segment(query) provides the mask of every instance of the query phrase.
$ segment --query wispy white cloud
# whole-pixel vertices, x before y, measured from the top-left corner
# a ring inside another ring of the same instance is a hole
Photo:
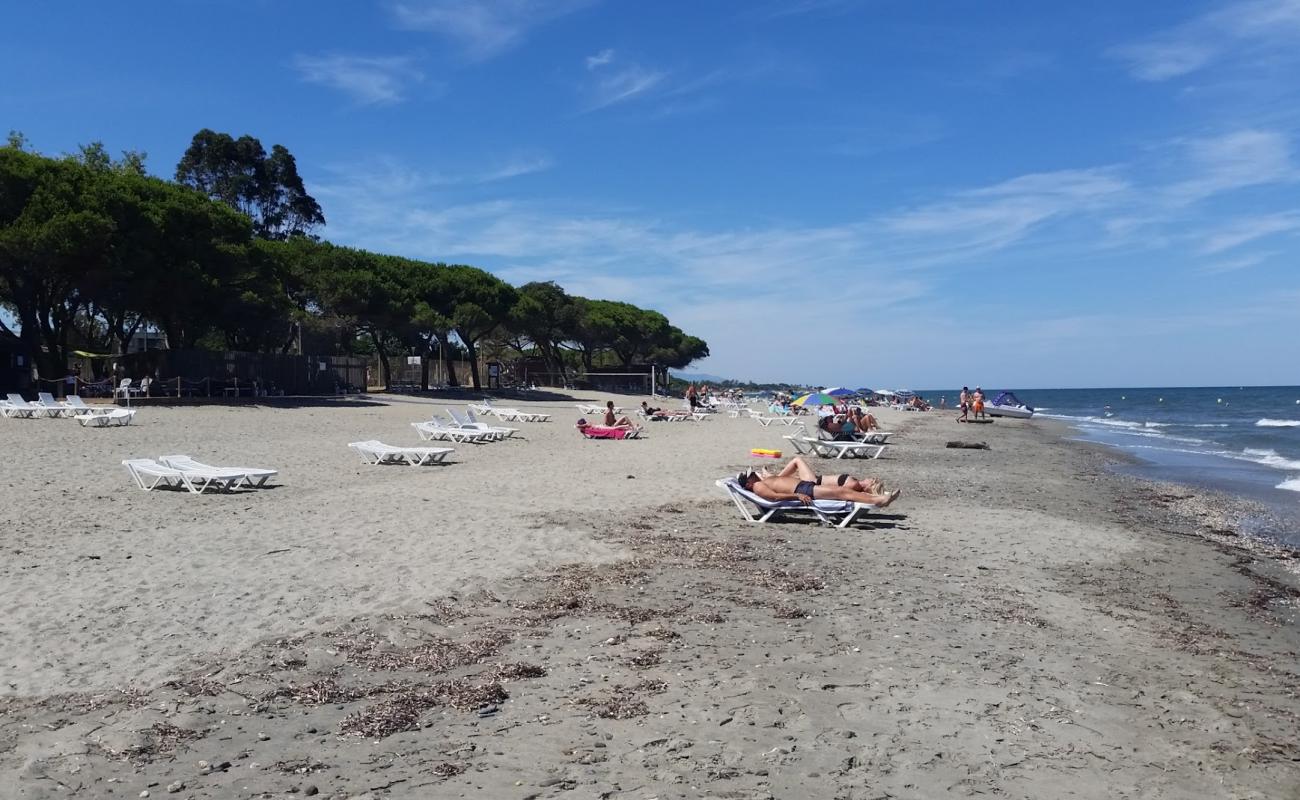
[[[1112,206],[1129,192],[1131,187],[1112,167],[1029,174],[986,187],[957,193],[949,199],[887,216],[884,221],[888,228],[897,233],[921,238],[955,255],[1003,248],[1023,238],[1036,228],[1055,218],[1096,211]]]
[[[403,29],[433,33],[450,39],[458,44],[465,56],[473,60],[484,60],[498,55],[520,44],[532,29],[591,5],[595,0],[493,0],[489,2],[478,0],[404,0],[390,4],[390,9],[397,24]]]
[[[588,98],[585,111],[593,111],[626,101],[648,92],[661,84],[668,73],[643,67],[634,63],[626,63],[616,58],[613,50],[607,49],[594,56],[588,56],[585,61],[587,70],[595,74],[585,88]]]
[[[1221,253],[1264,238],[1280,234],[1300,232],[1300,210],[1293,210],[1237,220],[1206,236],[1200,250],[1204,254],[1211,255]]]
[[[1113,48],[1110,55],[1127,63],[1134,77],[1147,81],[1162,81],[1190,74],[1222,61],[1239,57],[1254,57],[1276,53],[1295,55],[1294,49],[1300,41],[1300,0],[1250,0],[1230,4],[1144,39]]]
[[[360,105],[383,105],[394,104],[404,100],[409,87],[424,80],[425,76],[416,66],[413,57],[378,57],[335,54],[318,56],[299,54],[292,61],[302,80],[342,91]]]
[[[614,57],[614,51],[611,49],[605,49],[594,55],[588,56],[585,60],[586,66],[589,71],[611,63]]]
[[[1210,262],[1201,266],[1198,270],[1201,274],[1214,275],[1239,271],[1253,267],[1277,255],[1276,251],[1246,255],[1229,259]]]
[[[1300,172],[1292,159],[1290,141],[1284,133],[1270,130],[1239,130],[1219,136],[1187,140],[1180,143],[1186,151],[1184,164],[1192,176],[1167,186],[1162,194],[1171,202],[1181,204],[1199,201],[1212,195],[1259,185],[1293,182],[1300,178]]]

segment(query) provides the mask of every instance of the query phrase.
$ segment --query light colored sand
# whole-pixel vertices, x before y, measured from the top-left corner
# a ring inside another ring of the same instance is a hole
[[[579,415],[571,403],[538,405],[558,415],[550,423],[518,425],[525,440],[456,447],[450,467],[364,467],[345,443],[372,438],[395,444],[420,444],[410,423],[443,411],[444,404],[399,399],[389,403],[289,409],[208,407],[142,409],[131,427],[87,430],[69,420],[2,420],[6,453],[24,454],[7,462],[0,485],[0,642],[0,693],[29,694],[157,681],[191,657],[380,611],[416,610],[426,597],[467,590],[540,563],[607,559],[617,554],[567,524],[575,516],[620,504],[638,507],[660,500],[699,497],[712,489],[683,465],[735,454],[734,443],[708,422],[690,430],[659,424],[646,442],[590,442],[579,437],[571,425]],[[272,467],[281,470],[277,488],[232,496],[140,491],[130,483],[121,459],[183,453],[206,463]]]
[[[818,470],[877,474],[905,491],[898,505],[853,529],[745,524],[712,482],[750,463],[750,447],[784,447],[784,429],[741,420],[651,424],[647,441],[583,441],[573,429],[573,403],[547,404],[556,421],[522,427],[529,441],[461,447],[448,468],[363,467],[344,445],[355,438],[415,443],[409,422],[442,405],[402,400],[356,408],[144,410],[135,428],[85,431],[66,421],[0,422],[9,458],[0,489],[0,713],[0,797],[137,797],[183,783],[183,798],[321,795],[329,798],[525,797],[917,797],[1297,797],[1296,592],[1268,576],[1269,564],[1190,535],[1226,524],[1192,493],[1115,478],[1091,450],[1060,441],[1051,422],[956,425],[949,414],[879,413],[883,424],[902,433],[880,461],[816,461]],[[129,486],[120,459],[169,452],[282,469],[280,489],[237,496],[149,495]],[[497,712],[437,700],[403,723],[358,737],[348,721],[389,719],[389,705],[449,679],[482,685],[499,665],[520,662],[545,671],[507,684]],[[413,654],[447,652],[448,642],[499,642],[453,668],[402,661]],[[317,700],[303,688],[333,685],[358,693]],[[614,698],[630,713],[609,719],[590,704]],[[989,441],[991,450],[945,450],[954,438]],[[66,697],[57,693],[115,686],[132,690]],[[396,662],[376,666],[358,641]]]

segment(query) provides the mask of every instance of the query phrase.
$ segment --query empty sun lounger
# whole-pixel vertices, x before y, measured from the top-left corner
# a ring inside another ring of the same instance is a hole
[[[423,422],[411,423],[422,440],[428,441],[435,440],[450,441],[458,443],[486,443],[492,441],[497,437],[487,432],[452,427],[438,420],[430,420]]]
[[[263,468],[237,467],[215,467],[198,462],[186,455],[160,456],[158,462],[167,467],[181,471],[194,470],[219,474],[223,473],[241,479],[251,488],[262,488],[269,479],[278,475],[278,470]]]
[[[19,393],[9,393],[3,407],[4,416],[12,418],[31,418],[47,416],[46,411],[43,407],[26,401]]]
[[[447,414],[454,426],[466,430],[477,431],[491,434],[498,439],[505,439],[512,438],[520,429],[510,427],[489,425],[474,418],[472,410],[467,409],[464,415],[457,414],[454,410],[447,408]]]
[[[606,413],[607,407],[603,405],[580,403],[575,406],[584,414],[594,415]],[[624,408],[619,406],[614,406],[613,410],[615,414],[623,414]]]
[[[637,429],[629,429],[613,427],[577,424],[576,429],[585,437],[589,439],[634,439],[641,438],[641,431]]]
[[[847,457],[854,457],[876,459],[885,450],[886,444],[876,444],[854,441],[843,441],[823,440],[812,437],[801,437],[814,453],[821,457],[839,459]]]
[[[767,522],[783,514],[812,515],[824,524],[844,528],[851,524],[861,513],[876,510],[878,506],[844,500],[815,500],[810,506],[796,500],[769,501],[741,487],[734,478],[716,480],[716,485],[725,490],[747,521],[758,523]]]
[[[161,464],[151,459],[128,459],[121,462],[141,489],[149,491],[162,487],[183,488],[192,493],[201,494],[210,489],[228,491],[236,487],[244,480],[244,476],[196,469],[175,469]]]
[[[71,409],[67,406],[55,400],[52,394],[47,392],[38,392],[38,399],[34,404],[44,409],[46,416],[53,417],[63,417],[71,415]]]
[[[137,413],[135,409],[126,409],[115,408],[101,412],[97,410],[86,413],[79,413],[74,415],[74,419],[78,420],[83,427],[117,427],[129,425]]]
[[[788,426],[802,425],[802,420],[793,415],[771,416],[765,416],[761,414],[751,414],[751,418],[755,419],[762,427],[768,427],[774,423],[778,423]]]
[[[423,447],[404,447],[388,445],[375,439],[362,442],[353,442],[348,445],[362,457],[365,462],[372,465],[387,464],[406,464],[412,467],[444,462],[445,458],[455,450],[451,448]]]
[[[491,414],[500,420],[507,421],[545,422],[550,420],[551,414],[532,412],[526,412],[513,408],[502,408],[493,406],[486,398],[482,403],[468,405],[469,409],[480,414]]]
[[[71,395],[65,399],[63,405],[70,410],[74,416],[85,414],[106,414],[118,409],[112,405],[87,405],[79,395]]]

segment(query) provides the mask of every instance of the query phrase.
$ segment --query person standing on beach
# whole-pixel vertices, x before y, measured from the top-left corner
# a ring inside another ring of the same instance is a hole
[[[688,385],[686,393],[686,399],[691,411],[696,413],[698,405],[698,397],[695,385],[692,383]]]
[[[959,398],[960,415],[956,420],[960,422],[968,422],[969,404],[970,400],[968,387],[963,386]]]
[[[985,419],[987,418],[984,412],[984,395],[981,388],[977,386],[972,398],[974,409],[976,419]]]

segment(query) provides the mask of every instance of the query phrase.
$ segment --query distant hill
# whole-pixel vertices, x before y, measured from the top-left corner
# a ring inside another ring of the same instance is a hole
[[[699,383],[702,382],[720,382],[726,380],[724,377],[706,373],[686,372],[670,369],[669,372],[672,377],[680,380]]]

